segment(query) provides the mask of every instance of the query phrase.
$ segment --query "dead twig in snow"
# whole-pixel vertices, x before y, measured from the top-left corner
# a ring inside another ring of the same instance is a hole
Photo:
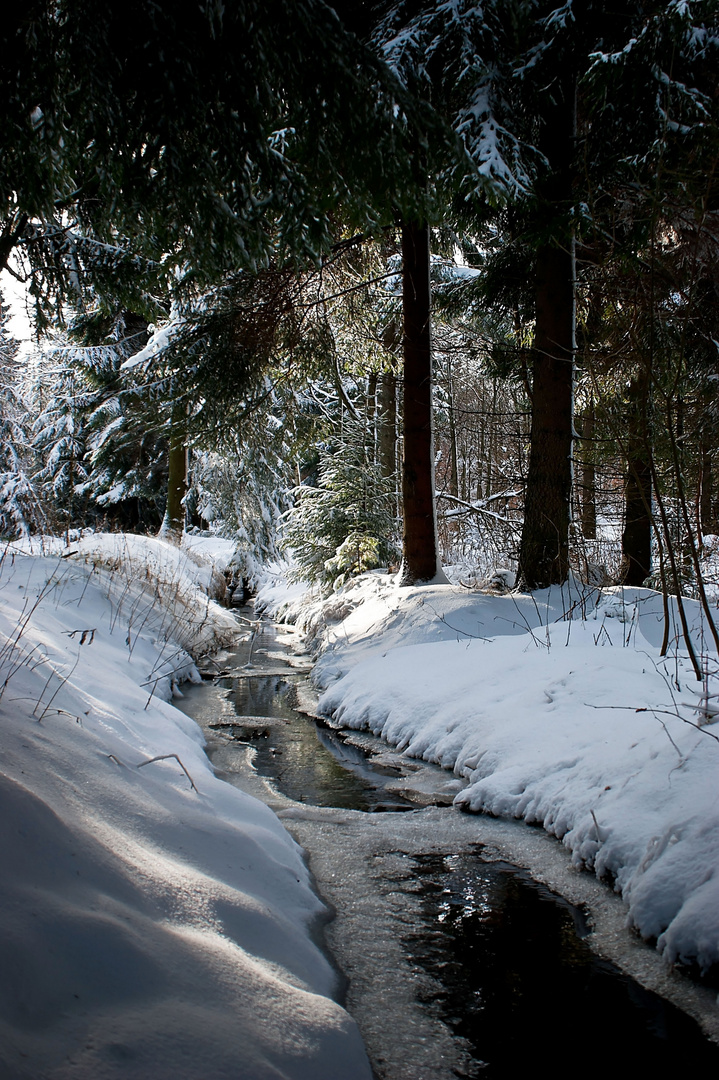
[[[191,776],[186,768],[177,754],[173,753],[158,755],[152,758],[138,764],[137,768],[140,768],[157,761],[166,760],[171,758],[176,760],[180,766],[190,782],[192,789],[199,794],[199,792]]]
[[[683,723],[719,742],[719,736],[707,730],[705,725],[698,724],[683,716],[677,711],[646,706],[641,707],[625,706],[595,705],[584,701],[584,706],[599,710],[618,710],[631,711],[637,713],[652,713],[664,729],[677,752],[682,756],[675,743],[669,734],[663,721],[659,720],[659,715],[666,715],[678,719]]]

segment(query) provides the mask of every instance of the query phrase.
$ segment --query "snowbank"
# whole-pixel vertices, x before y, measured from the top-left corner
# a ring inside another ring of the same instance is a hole
[[[263,577],[256,594],[256,610],[270,612],[276,621],[295,623],[306,611],[309,598],[319,594],[319,590],[305,582],[287,582],[287,574],[291,564],[285,563],[272,563],[263,567]]]
[[[326,688],[319,710],[343,727],[367,728],[415,756],[446,766],[469,782],[456,801],[462,808],[539,822],[571,850],[574,862],[612,880],[628,902],[630,922],[670,960],[695,961],[705,969],[719,960],[719,723],[702,713],[700,690],[683,648],[675,606],[671,608],[670,654],[659,658],[664,623],[660,595],[645,589],[582,590],[574,585],[530,596],[478,594],[451,587],[397,588],[388,576],[375,573],[358,580],[342,595],[308,605],[303,619],[320,655],[315,678]],[[695,640],[711,673],[718,670],[697,603],[685,601]],[[719,689],[712,673],[708,690]]]
[[[170,1080],[303,1078],[370,1077],[356,1025],[333,1000],[336,976],[310,934],[325,910],[313,892],[301,852],[268,808],[215,778],[203,751],[200,729],[167,702],[181,678],[198,678],[193,660],[177,638],[204,649],[227,641],[233,626],[230,616],[201,593],[197,584],[208,572],[169,545],[146,538],[88,538],[66,550],[45,544],[45,555],[10,546],[0,563],[0,716],[4,750],[0,776],[0,857],[4,879],[0,895],[0,1074],[5,1078]]]

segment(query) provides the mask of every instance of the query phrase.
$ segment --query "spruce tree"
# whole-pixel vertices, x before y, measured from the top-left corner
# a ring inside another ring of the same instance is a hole
[[[449,116],[463,141],[470,166],[458,177],[459,158],[450,166],[469,213],[486,220],[486,199],[509,202],[516,241],[524,248],[534,281],[534,343],[532,357],[532,427],[523,534],[519,562],[523,585],[533,588],[563,581],[568,573],[573,444],[573,385],[575,342],[575,242],[589,243],[601,234],[601,212],[617,183],[631,172],[640,186],[649,186],[669,145],[685,148],[705,136],[702,127],[712,116],[710,67],[717,41],[715,9],[711,3],[624,5],[609,14],[604,5],[587,0],[558,7],[544,0],[512,3],[400,3],[392,4],[383,24],[383,46],[398,70]],[[574,118],[579,101],[579,129]]]
[[[179,5],[169,0],[111,0],[100,7],[92,0],[30,0],[30,7],[15,8],[0,25],[0,48],[6,60],[0,78],[0,112],[6,118],[0,167],[0,267],[16,250],[33,270],[32,287],[39,299],[82,296],[89,281],[101,295],[146,313],[155,281],[161,280],[174,291],[216,281],[227,272],[265,267],[270,260],[316,262],[333,241],[333,222],[340,209],[345,223],[372,229],[390,218],[393,203],[412,205],[415,195],[404,138],[413,103],[379,58],[345,27],[324,0],[249,0],[244,3]]]
[[[18,355],[18,342],[13,339],[9,330],[9,310],[4,304],[0,293],[0,529],[4,536],[26,535],[43,521],[43,515],[32,478],[33,456],[25,396],[24,371]]]
[[[39,459],[39,467],[34,476],[34,481],[47,506],[52,509],[55,524],[69,535],[69,529],[85,516],[81,512],[89,500],[83,486],[88,480],[85,456],[87,447],[85,418],[95,399],[94,392],[72,360],[72,348],[66,349],[61,345],[47,351],[35,361],[32,388],[35,417],[32,430],[34,449]]]
[[[361,423],[345,420],[342,435],[336,434],[320,448],[317,486],[303,485],[295,489],[296,504],[285,516],[284,531],[285,545],[292,551],[297,568],[295,574],[298,579],[321,583],[326,588],[338,588],[352,576],[396,560],[397,552],[393,539],[395,523],[393,510],[394,488],[381,474],[381,469],[368,451],[367,432]]]

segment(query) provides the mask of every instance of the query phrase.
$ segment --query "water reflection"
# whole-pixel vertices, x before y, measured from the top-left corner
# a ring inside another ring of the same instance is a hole
[[[271,780],[283,794],[299,802],[367,811],[411,809],[413,805],[400,796],[384,789],[382,779],[397,776],[396,770],[371,768],[362,749],[344,743],[340,735],[297,712],[300,676],[263,675],[239,678],[227,677],[217,680],[214,691],[224,698],[222,706],[215,709],[217,719],[204,720],[208,727],[217,730],[219,724],[225,735],[252,745],[255,752],[253,763],[258,772]],[[232,749],[225,744],[208,746],[208,755],[213,762],[227,771]],[[209,711],[206,704],[203,711],[207,717]]]
[[[584,913],[510,865],[481,861],[476,853],[447,856],[429,855],[416,857],[424,925],[405,939],[411,958],[438,981],[432,1000],[455,1033],[467,1040],[473,1051],[477,1072],[468,1075],[506,1078],[511,1072],[561,1057],[584,1077],[605,1076],[611,1072],[656,1069],[664,1076],[673,1068],[719,1065],[719,1048],[707,1041],[696,1023],[676,1008],[621,973],[615,966],[596,957],[584,939],[590,931]]]
[[[719,1065],[719,1051],[688,1017],[593,955],[585,942],[589,929],[584,913],[532,881],[525,873],[505,864],[482,861],[477,852],[405,858],[413,867],[408,880],[390,881],[421,899],[422,917],[404,941],[412,962],[434,976],[434,988],[427,998],[472,1050],[474,1071],[455,1075],[507,1078],[546,1059],[553,1069],[590,1078],[654,1068],[660,1076],[687,1064],[699,1068]],[[361,810],[414,808],[383,789],[383,780],[398,773],[369,764],[361,747],[345,743],[341,735],[296,713],[303,681],[288,671],[287,675],[257,674],[250,678],[228,676],[189,690],[183,706],[207,731],[209,757],[230,782],[242,775],[247,743],[255,747],[255,767],[289,797],[299,802]],[[258,628],[250,658],[248,642],[231,659],[230,667],[238,673],[251,660],[253,667],[277,671],[283,654],[271,628]]]
[[[286,722],[268,736],[254,741],[256,753],[254,764],[258,772],[272,779],[281,791],[290,798],[315,805],[364,810],[399,808],[408,804],[398,796],[382,791],[368,766],[365,754],[353,747],[344,745],[339,737],[297,713],[297,684],[287,679],[257,677],[236,681],[232,691],[233,705],[238,715],[258,715],[280,717]]]

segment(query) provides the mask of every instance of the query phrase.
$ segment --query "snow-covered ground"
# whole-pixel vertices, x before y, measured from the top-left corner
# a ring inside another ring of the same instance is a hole
[[[192,658],[233,639],[234,619],[204,595],[214,572],[222,568],[222,553],[193,550],[192,555],[150,538],[89,536],[65,548],[61,541],[7,546],[0,561],[0,718],[3,752],[0,768],[0,866],[0,1075],[6,1080],[108,1080],[120,1076],[134,1080],[238,1080],[370,1078],[370,1071],[355,1023],[335,1001],[336,975],[313,939],[314,926],[326,913],[313,891],[300,850],[268,808],[213,776],[197,726],[169,703],[181,680],[199,678]]]
[[[326,600],[284,594],[280,576],[270,580],[261,597],[268,606],[298,621],[320,654],[314,677],[324,689],[319,710],[341,726],[369,729],[410,754],[443,765],[469,781],[456,800],[462,808],[540,823],[571,850],[575,862],[612,881],[628,903],[630,923],[671,961],[695,962],[704,969],[719,961],[719,725],[713,717],[716,699],[703,708],[701,693],[719,691],[716,656],[696,602],[684,601],[696,646],[709,675],[707,688],[696,680],[682,640],[675,603],[671,602],[670,648],[666,658],[659,657],[664,625],[661,596],[647,589],[567,587],[533,595],[479,593],[455,586],[397,587],[390,577],[375,571]]]

